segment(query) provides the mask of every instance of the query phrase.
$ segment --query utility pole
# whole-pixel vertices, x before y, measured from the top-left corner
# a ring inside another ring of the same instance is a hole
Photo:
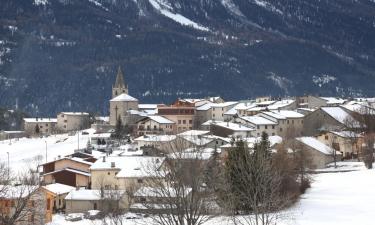
[[[45,140],[46,151],[45,152],[46,164],[48,160],[47,159],[47,141]]]
[[[79,129],[77,132],[78,136],[77,134],[78,138],[78,150],[77,150],[79,153]]]
[[[10,179],[10,163],[9,156],[9,152],[7,152],[7,154],[8,158],[7,156],[8,162],[8,166],[7,170],[8,180]]]

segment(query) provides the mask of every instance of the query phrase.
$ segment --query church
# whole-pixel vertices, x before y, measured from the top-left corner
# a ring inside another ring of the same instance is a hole
[[[126,124],[129,119],[130,115],[129,111],[132,110],[138,110],[138,99],[135,98],[129,95],[128,94],[128,86],[124,81],[124,76],[122,72],[121,67],[119,67],[118,70],[115,83],[112,87],[112,98],[110,101],[110,110],[109,108],[110,116],[109,121],[110,125],[115,126],[118,119],[122,120],[123,124]]]

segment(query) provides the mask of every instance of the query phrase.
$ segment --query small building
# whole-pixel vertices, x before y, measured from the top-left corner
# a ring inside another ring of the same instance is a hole
[[[90,117],[89,113],[83,112],[62,112],[57,115],[57,127],[59,131],[64,132],[74,131],[79,130],[86,129],[90,127]]]
[[[66,185],[58,183],[53,183],[55,184],[50,184],[42,187],[45,189],[52,193],[53,193],[54,197],[53,211],[56,212],[58,212],[65,211],[66,205],[65,198],[71,191],[76,189],[76,187]]]
[[[89,168],[93,163],[77,157],[63,157],[51,162],[46,163],[42,165],[43,171],[41,175],[45,184],[59,183],[71,186],[78,187],[90,187],[90,178],[91,176]]]
[[[165,157],[137,156],[111,156],[107,157],[103,157],[95,162],[90,168],[92,185],[92,189],[111,189],[126,190],[130,191],[137,187],[141,186],[150,178],[155,178],[156,174],[152,172],[160,168],[164,161]]]
[[[17,139],[22,138],[27,136],[26,132],[24,131],[0,131],[0,141],[5,140],[13,139]]]
[[[337,151],[331,147],[328,146],[323,143],[317,139],[313,137],[300,137],[295,139],[302,144],[302,148],[308,152],[309,158],[311,165],[310,164],[311,169],[320,169],[325,168],[327,164],[332,163],[334,160],[334,155],[336,152],[336,160],[340,162],[342,156],[341,152]]]
[[[15,213],[19,213],[18,218],[21,218],[17,221],[15,221],[15,225],[43,224],[46,224],[52,221],[53,203],[54,194],[44,189],[37,186],[24,185],[16,186],[12,186],[8,185],[6,186],[1,186],[0,203],[0,214],[5,217],[12,217]],[[21,210],[17,207],[26,203],[26,206]]]
[[[158,115],[166,118],[169,120],[174,122],[176,126],[176,132],[178,133],[193,129],[194,124],[195,112],[195,105],[192,103],[178,101],[176,102],[170,106],[158,106]]]
[[[327,145],[342,153],[342,158],[345,159],[350,159],[357,158],[360,154],[361,147],[363,142],[363,135],[350,131],[328,131],[317,136],[317,139]]]
[[[237,138],[242,138],[251,137],[253,132],[256,130],[253,128],[248,127],[244,125],[230,122],[214,121],[213,121],[210,126],[211,131],[210,129],[211,134],[223,137],[229,137],[229,136]]]
[[[254,136],[259,137],[261,136],[263,132],[267,133],[269,136],[273,136],[279,133],[278,130],[278,123],[260,116],[242,116],[244,117],[239,117],[236,121],[249,127],[251,127],[255,129],[254,134]]]
[[[73,213],[84,213],[90,210],[98,210],[103,211],[107,209],[112,205],[116,204],[120,209],[124,209],[128,208],[128,201],[126,193],[124,190],[104,190],[106,189],[99,190],[95,190],[79,189],[70,191],[68,195],[65,197],[66,207],[66,211],[65,209],[66,214]]]
[[[304,119],[304,115],[295,111],[289,110],[274,110],[270,111],[265,111],[259,114],[259,116],[260,116],[278,123],[278,128],[276,132],[274,133],[284,138],[292,138],[298,136],[302,136],[303,131]]]
[[[338,131],[345,130],[349,127],[351,129],[355,128],[360,126],[359,122],[355,120],[353,116],[346,111],[340,107],[321,107],[321,108],[305,116],[303,129],[304,131],[304,135],[312,136],[317,135],[321,132],[330,131]]]
[[[147,116],[137,122],[137,130],[138,136],[147,135],[168,135],[175,134],[176,132],[176,126],[175,122],[168,119],[162,116]]]
[[[47,135],[52,134],[57,132],[56,126],[57,124],[57,119],[49,118],[41,118],[35,117],[37,118],[24,118],[24,130],[27,135]]]

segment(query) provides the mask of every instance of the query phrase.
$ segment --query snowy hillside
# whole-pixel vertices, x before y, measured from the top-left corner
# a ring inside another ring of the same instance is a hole
[[[78,141],[79,143],[79,148],[85,148],[90,135],[83,135],[80,131],[79,138],[77,133],[72,136],[68,136],[68,134],[56,135],[40,138],[22,138],[18,140],[15,139],[3,141],[0,141],[0,162],[7,163],[8,151],[9,153],[9,162],[11,170],[15,173],[21,172],[31,166],[34,167],[37,165],[36,158],[39,158],[39,161],[43,163],[46,162],[46,147],[47,149],[47,161],[51,161],[55,159],[59,156],[69,155],[73,153],[75,149],[78,149]],[[87,130],[90,131],[93,133],[93,130]]]

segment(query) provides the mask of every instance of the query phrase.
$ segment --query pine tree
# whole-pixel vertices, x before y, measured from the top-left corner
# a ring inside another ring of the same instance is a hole
[[[116,122],[115,134],[117,138],[120,138],[118,139],[122,138],[123,134],[123,126],[121,117],[118,117],[118,118]]]

